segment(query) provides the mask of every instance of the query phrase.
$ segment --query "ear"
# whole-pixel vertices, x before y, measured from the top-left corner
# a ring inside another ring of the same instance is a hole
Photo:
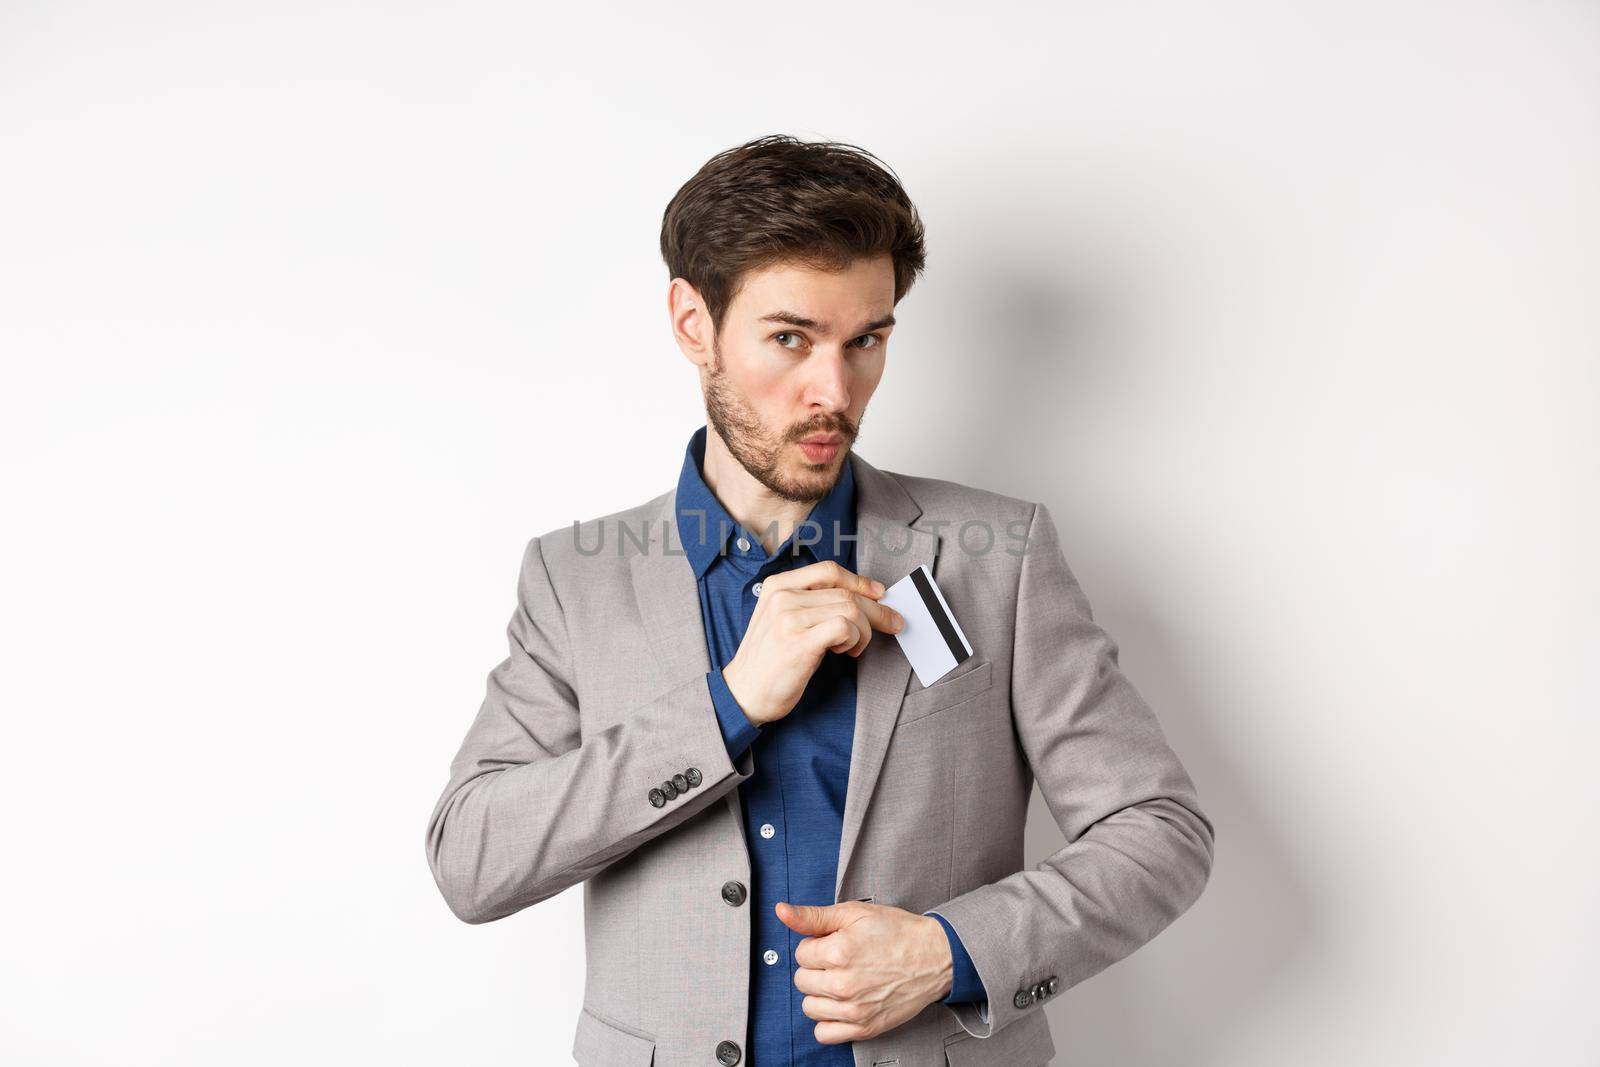
[[[701,295],[695,287],[682,277],[674,277],[669,285],[668,298],[669,319],[674,338],[685,358],[698,367],[710,368],[713,357],[711,343],[713,326]]]

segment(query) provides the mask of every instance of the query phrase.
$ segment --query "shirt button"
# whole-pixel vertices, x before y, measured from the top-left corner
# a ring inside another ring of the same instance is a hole
[[[759,831],[762,838],[770,839],[774,836],[775,830],[774,826],[769,823],[763,823]]]
[[[764,962],[770,966],[778,962],[779,956],[775,950],[769,949],[764,952],[763,957]]]
[[[759,597],[761,593],[763,583],[760,581],[756,581],[752,587],[752,591],[755,596]]]
[[[738,548],[741,552],[748,551],[750,547],[750,542],[742,536],[737,539],[736,544]]]

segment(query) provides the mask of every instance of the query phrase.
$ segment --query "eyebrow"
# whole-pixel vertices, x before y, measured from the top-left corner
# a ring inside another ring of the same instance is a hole
[[[787,311],[780,310],[762,316],[758,321],[779,323],[812,330],[825,334],[831,332],[827,324]],[[857,332],[863,333],[894,325],[896,320],[891,313],[864,325]]]

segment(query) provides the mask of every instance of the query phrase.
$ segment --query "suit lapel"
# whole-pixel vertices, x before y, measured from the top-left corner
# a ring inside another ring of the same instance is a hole
[[[684,552],[676,523],[676,488],[665,495],[659,508],[650,513],[647,546],[641,553],[634,540],[625,540],[636,598],[650,646],[667,683],[678,683],[711,670],[697,581]]]
[[[874,630],[872,641],[857,661],[855,725],[836,879],[835,900],[839,899],[849,863],[865,817],[909,681],[911,666],[892,635]],[[857,572],[890,586],[921,564],[933,568],[939,541],[938,535],[909,525],[922,511],[899,483],[852,452],[857,496]]]
[[[697,583],[682,548],[676,523],[675,488],[662,497],[658,508],[649,509],[648,543],[642,552],[634,540],[625,541],[637,603],[653,654],[667,682],[679,682],[711,670]],[[839,895],[909,682],[911,666],[891,635],[875,631],[867,650],[857,659],[855,722],[834,896]],[[856,571],[890,586],[921,564],[933,569],[940,540],[937,534],[910,526],[922,510],[899,483],[852,451],[849,456],[855,478],[858,535]],[[737,789],[727,796],[742,832],[743,823]]]

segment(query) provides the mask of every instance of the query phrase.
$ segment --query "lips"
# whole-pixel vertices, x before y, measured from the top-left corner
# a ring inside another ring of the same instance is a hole
[[[814,435],[798,442],[807,459],[814,464],[828,463],[833,458],[842,446],[844,438],[838,435]]]

